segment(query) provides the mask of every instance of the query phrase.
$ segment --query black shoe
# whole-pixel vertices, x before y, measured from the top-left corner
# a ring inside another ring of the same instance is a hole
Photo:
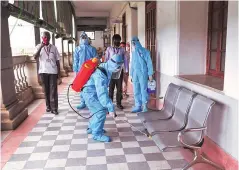
[[[118,108],[122,110],[123,109],[125,108],[120,104],[116,106],[118,107]]]
[[[47,107],[46,112],[51,112],[51,110],[52,109],[48,108]]]
[[[58,115],[58,111],[54,110],[55,111],[52,111],[50,112],[56,115]]]

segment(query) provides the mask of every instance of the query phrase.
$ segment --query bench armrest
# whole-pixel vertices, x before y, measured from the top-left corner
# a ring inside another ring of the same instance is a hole
[[[186,147],[193,149],[200,149],[201,147],[190,145],[184,142],[183,139],[183,135],[188,132],[201,131],[205,132],[204,131],[208,128],[206,127],[201,127],[199,128],[191,128],[185,129],[179,132],[178,137],[178,141],[183,145]]]

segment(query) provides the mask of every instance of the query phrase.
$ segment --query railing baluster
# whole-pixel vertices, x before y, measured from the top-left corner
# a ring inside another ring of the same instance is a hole
[[[25,73],[26,59],[23,64],[23,72],[24,78],[25,88],[28,88],[29,86],[27,81],[27,77]]]
[[[17,76],[16,81],[16,85],[17,93],[19,93],[21,89],[20,87],[19,80],[19,73],[18,72],[19,66],[17,63],[16,68],[16,78]]]
[[[19,72],[20,78],[21,90],[22,92],[25,88],[24,87],[23,77],[22,74],[22,70],[23,66],[21,62],[19,65]]]
[[[16,92],[17,94],[19,90],[18,89],[17,82],[17,78],[16,74],[17,70],[16,69],[16,65],[13,66],[14,74],[14,83]]]

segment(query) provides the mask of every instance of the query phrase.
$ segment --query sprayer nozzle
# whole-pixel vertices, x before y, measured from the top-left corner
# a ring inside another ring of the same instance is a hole
[[[96,57],[92,59],[93,64],[94,63],[98,62],[98,59]]]

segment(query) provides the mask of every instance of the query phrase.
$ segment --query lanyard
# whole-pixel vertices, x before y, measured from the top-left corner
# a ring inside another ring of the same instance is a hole
[[[121,48],[115,48],[114,46],[113,50],[114,48],[114,54],[118,54],[118,53],[120,49]],[[115,53],[115,51],[116,51],[116,52]]]
[[[45,46],[44,48],[46,55],[47,53],[48,59],[45,61],[50,62],[49,56],[51,47],[50,45],[46,48],[48,49],[47,51]]]
[[[49,44],[49,48],[47,47],[48,50],[46,50],[45,46],[44,49],[48,57],[48,61],[49,60],[49,56],[51,47]]]

